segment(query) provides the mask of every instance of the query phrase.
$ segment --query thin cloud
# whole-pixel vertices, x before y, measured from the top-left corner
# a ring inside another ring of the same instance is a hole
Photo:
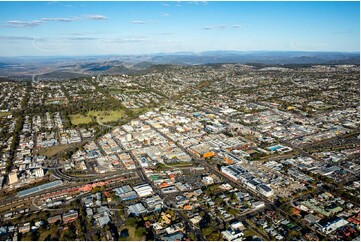
[[[102,15],[86,15],[87,20],[88,19],[95,20],[107,20],[108,18],[106,16]]]
[[[168,13],[165,13],[161,14],[165,17],[167,17],[171,15]]]
[[[90,41],[97,40],[100,38],[90,37],[73,37],[69,38],[65,38],[68,40],[77,41]]]
[[[45,52],[56,52],[64,50],[64,46],[62,46],[63,42],[58,40],[59,41],[52,41],[51,44],[53,46],[47,46],[46,44],[47,44],[45,40],[38,37],[34,36],[33,38],[32,45],[34,48],[40,51]],[[39,46],[39,42],[43,42],[43,44],[40,44]],[[44,41],[45,42],[45,46],[42,45],[44,45]]]
[[[225,25],[216,25],[212,26],[206,26],[202,28],[205,30],[211,30],[224,29],[228,26]]]
[[[64,35],[77,36],[84,36],[88,35],[101,34],[100,32],[61,32],[60,34]]]
[[[131,22],[131,23],[136,24],[146,24],[144,21],[136,20],[132,21]]]
[[[135,37],[129,36],[130,37],[125,36],[124,37],[120,37],[111,39],[98,39],[96,42],[97,46],[101,49],[106,50],[104,51],[109,51],[113,52],[118,50],[124,45],[131,45],[139,43],[148,44],[150,43],[150,40],[142,36],[133,36]]]
[[[73,5],[69,4],[65,4],[59,1],[51,1],[46,3],[49,5],[58,4],[59,4],[66,7],[71,7],[69,8],[75,7]]]
[[[6,24],[2,27],[15,28],[26,28],[35,27],[48,22],[71,22],[79,20],[83,20],[87,19],[94,20],[104,20],[109,19],[105,16],[101,15],[83,15],[85,16],[69,18],[63,17],[59,17],[43,18],[40,20],[24,21],[16,20],[12,20],[6,21]]]
[[[57,22],[71,22],[76,20],[76,18],[65,18],[59,17],[57,18],[44,18],[40,19],[44,22],[48,22],[50,21]]]
[[[176,33],[168,32],[161,32],[159,33],[149,33],[147,34],[154,35],[161,35],[164,36],[173,35]]]
[[[231,27],[232,28],[239,28],[243,27],[243,26],[239,24],[235,24],[233,25],[220,25],[206,26],[201,29],[206,30],[221,30],[226,29]]]
[[[23,36],[0,36],[0,40],[10,40],[14,41],[19,40],[31,40],[35,39],[33,37]]]
[[[51,5],[59,3],[59,1],[50,1],[46,3],[49,5]]]
[[[21,28],[34,27],[39,25],[43,23],[43,21],[36,20],[30,21],[26,22],[28,21],[9,20],[11,21],[7,21],[5,27],[16,28]]]
[[[186,3],[194,5],[201,5],[199,4],[206,5],[209,3],[206,1],[201,1],[203,0],[199,1],[191,1]]]
[[[145,42],[149,41],[145,38],[119,38],[115,39],[109,40],[109,42],[118,43],[134,43]]]

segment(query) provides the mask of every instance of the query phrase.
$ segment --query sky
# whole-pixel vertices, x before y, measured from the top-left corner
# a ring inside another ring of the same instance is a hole
[[[194,2],[182,2],[0,2],[0,56],[70,56],[107,55],[111,54],[128,55],[179,52],[196,52],[218,50],[258,51],[331,51],[360,52],[360,2]]]

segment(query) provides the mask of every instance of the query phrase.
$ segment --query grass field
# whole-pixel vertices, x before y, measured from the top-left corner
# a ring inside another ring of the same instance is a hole
[[[54,234],[57,232],[53,230],[48,230],[46,231],[45,231],[40,234],[39,241],[44,241],[47,236],[53,234]]]
[[[66,150],[67,149],[72,146],[69,144],[65,145],[60,145],[54,146],[47,148],[43,148],[39,149],[39,153],[40,155],[44,155],[48,157],[51,157],[62,151]]]
[[[134,89],[112,89],[110,92],[110,94],[120,94],[135,93],[140,93],[141,91],[142,90]]]
[[[88,112],[87,116],[96,116],[102,123],[113,122],[111,121],[116,121],[121,118],[124,117],[124,111],[120,110],[113,110],[111,111],[92,111]]]
[[[10,115],[12,113],[10,112],[0,112],[0,118],[6,116]]]
[[[85,116],[80,114],[70,115],[71,123],[74,125],[82,124],[86,124],[92,122],[92,116],[96,117],[96,119],[98,119],[103,123],[111,122],[116,121],[121,118],[124,117],[124,111],[120,110],[113,110],[109,111],[92,111],[88,112]]]
[[[92,120],[90,116],[84,116],[80,114],[76,114],[74,115],[70,115],[71,122],[73,125],[84,124],[90,123]]]

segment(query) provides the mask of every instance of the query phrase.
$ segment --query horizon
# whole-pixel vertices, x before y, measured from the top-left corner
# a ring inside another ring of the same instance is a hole
[[[194,51],[170,52],[163,52],[143,54],[100,54],[90,55],[92,54],[86,55],[48,55],[44,56],[40,55],[34,55],[12,56],[0,56],[0,58],[33,58],[31,57],[38,58],[71,58],[94,57],[119,57],[130,56],[134,57],[141,56],[145,56],[168,55],[195,55],[209,53],[224,52],[224,53],[231,52],[238,52],[235,54],[256,53],[254,54],[261,53],[272,53],[270,52],[279,53],[298,53],[302,54],[303,53],[308,54],[306,53],[312,54],[316,53],[327,54],[356,54],[360,55],[360,51],[317,51],[319,50],[311,51],[306,51],[284,50],[286,51],[280,50],[254,50],[256,51],[250,50],[245,51],[233,50],[207,50],[198,52]]]
[[[359,2],[167,2],[1,2],[0,5],[4,12],[0,18],[0,27],[3,31],[0,35],[0,44],[4,47],[0,51],[0,57],[55,57],[117,56],[171,54],[182,52],[198,53],[215,51],[242,52],[317,52],[360,53]]]

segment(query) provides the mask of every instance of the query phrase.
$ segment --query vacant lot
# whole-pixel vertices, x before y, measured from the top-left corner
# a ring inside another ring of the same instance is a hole
[[[43,148],[39,149],[39,153],[40,155],[44,155],[48,157],[51,157],[57,154],[58,153],[63,151],[67,149],[72,146],[69,144],[65,145],[60,145],[54,146],[47,148]]]
[[[6,116],[10,115],[12,113],[10,112],[0,112],[0,118]]]

